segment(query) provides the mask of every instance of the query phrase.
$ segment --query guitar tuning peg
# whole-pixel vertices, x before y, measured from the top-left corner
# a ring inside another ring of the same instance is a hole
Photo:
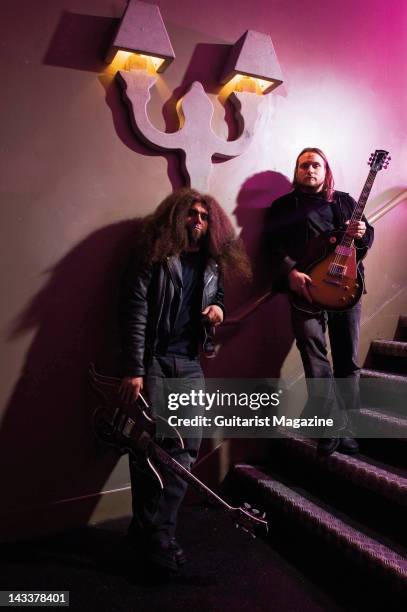
[[[243,506],[246,510],[250,510],[251,508],[250,504],[246,502],[243,505]]]

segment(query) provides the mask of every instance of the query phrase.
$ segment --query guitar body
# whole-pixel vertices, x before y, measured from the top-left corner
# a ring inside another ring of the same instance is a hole
[[[335,264],[336,255],[334,251],[329,254],[320,261],[309,267],[306,272],[312,279],[313,285],[309,286],[309,290],[314,304],[322,309],[329,311],[342,311],[350,309],[355,306],[362,296],[364,288],[363,279],[358,266],[359,262],[357,262],[356,249],[352,246],[351,253],[347,258],[346,267],[346,272],[339,277],[332,277],[330,271]]]
[[[313,285],[307,286],[313,301],[312,305],[295,294],[292,297],[292,304],[298,309],[310,313],[318,312],[322,310],[338,312],[348,310],[355,306],[362,296],[364,289],[363,277],[358,267],[367,251],[362,249],[357,249],[353,246],[349,248],[349,254],[340,256],[341,265],[338,270],[338,256],[335,250],[340,242],[344,232],[334,232],[326,236],[321,236],[315,239],[310,246],[307,259],[302,262],[301,268],[312,280]],[[338,272],[334,275],[332,271]]]
[[[94,364],[90,364],[89,371],[89,381],[92,388],[98,396],[100,402],[94,413],[94,429],[98,438],[105,443],[116,448],[122,453],[130,453],[137,458],[144,457],[152,475],[161,489],[165,489],[165,484],[154,462],[167,467],[197,489],[209,499],[223,508],[236,524],[252,534],[259,533],[267,534],[268,523],[258,510],[253,509],[247,504],[242,507],[233,507],[214,492],[155,442],[156,422],[149,414],[149,407],[140,393],[137,400],[131,403],[122,402],[119,391],[121,379],[101,374],[96,371]],[[176,428],[170,426],[163,417],[157,416],[172,432],[172,437],[177,436],[180,447],[184,449],[184,443]]]
[[[152,478],[160,489],[164,488],[163,479],[151,455],[152,443],[156,428],[156,422],[146,414],[137,401],[123,409],[115,405],[103,403],[96,407],[93,416],[93,424],[96,437],[102,442],[112,447],[121,454],[129,453],[140,462],[144,457],[146,465]]]

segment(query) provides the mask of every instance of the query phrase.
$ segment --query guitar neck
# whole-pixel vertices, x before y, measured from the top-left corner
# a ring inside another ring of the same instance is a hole
[[[203,494],[210,500],[220,505],[227,511],[236,509],[228,504],[195,476],[181,464],[173,458],[164,450],[154,442],[150,442],[148,447],[161,464],[168,466],[171,470],[177,473],[182,478]]]
[[[353,212],[351,217],[350,222],[357,222],[361,220],[364,212],[365,207],[373,185],[375,179],[377,174],[376,170],[371,169],[366,180],[360,196],[356,206]],[[349,235],[345,232],[343,239],[342,238],[341,244],[347,247],[352,246],[354,238]]]

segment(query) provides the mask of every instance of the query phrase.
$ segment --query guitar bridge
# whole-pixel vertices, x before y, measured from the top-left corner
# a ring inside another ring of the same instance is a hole
[[[329,278],[322,279],[324,283],[333,285],[337,286],[341,286],[341,281],[337,280],[329,279]]]

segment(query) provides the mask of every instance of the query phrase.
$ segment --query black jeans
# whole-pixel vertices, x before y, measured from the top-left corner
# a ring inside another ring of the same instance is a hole
[[[164,483],[164,490],[160,489],[157,480],[153,478],[151,470],[145,460],[136,460],[130,456],[129,462],[131,479],[133,519],[128,533],[136,539],[142,537],[149,541],[161,543],[164,547],[175,534],[178,511],[187,489],[187,483],[169,468],[154,462]],[[194,388],[199,387],[203,388],[203,373],[198,358],[191,358],[172,355],[154,357],[144,380],[149,402],[154,415],[154,406],[159,399],[156,395],[162,391],[162,379],[169,378],[176,378],[192,380]],[[197,457],[201,441],[201,437],[183,438],[184,448],[181,447],[177,439],[165,438],[158,443],[169,454],[186,468],[190,470]]]
[[[350,430],[350,414],[354,420],[360,407],[359,381],[360,369],[357,360],[360,327],[361,301],[351,309],[341,312],[323,312],[311,315],[298,310],[292,307],[291,312],[292,325],[298,348],[300,352],[307,381],[308,395],[308,400],[303,412],[303,416],[332,416],[337,420],[338,430]],[[326,334],[327,328],[329,333],[332,358],[332,367],[328,357]]]

